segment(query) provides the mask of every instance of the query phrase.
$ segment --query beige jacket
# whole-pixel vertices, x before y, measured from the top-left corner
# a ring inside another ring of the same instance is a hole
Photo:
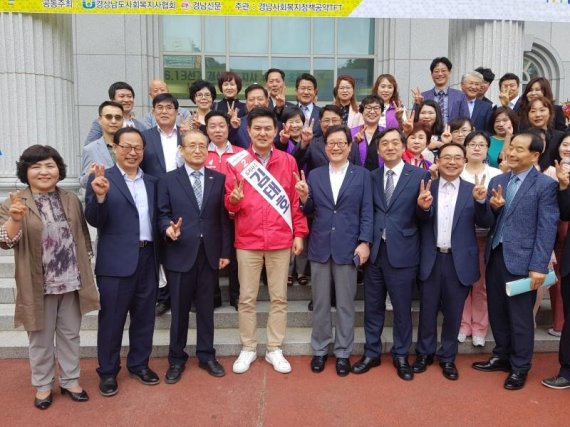
[[[21,193],[28,209],[21,226],[22,234],[21,238],[14,248],[16,270],[15,275],[17,291],[15,314],[15,327],[23,326],[28,331],[37,331],[43,329],[43,303],[44,299],[43,286],[44,281],[42,257],[42,221],[30,189],[28,188]],[[81,315],[99,309],[99,294],[95,283],[89,255],[92,253],[91,242],[81,203],[75,194],[66,191],[58,188],[59,193],[76,247],[76,252],[82,288],[78,291]],[[9,198],[0,207],[0,227],[9,219]],[[2,242],[0,247],[7,249],[6,243]]]

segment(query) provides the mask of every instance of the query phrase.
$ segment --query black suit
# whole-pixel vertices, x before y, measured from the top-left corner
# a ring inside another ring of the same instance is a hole
[[[570,234],[567,234],[563,245],[562,258],[559,262],[561,266],[560,270],[560,274],[562,278],[561,290],[565,322],[560,339],[559,356],[560,370],[558,375],[570,380]],[[558,192],[558,197],[560,212],[560,216],[561,220],[566,221],[570,220],[570,189]]]
[[[231,246],[229,217],[224,207],[225,175],[208,169],[204,169],[202,205],[200,210],[192,185],[193,178],[188,177],[187,169],[183,166],[168,173],[160,180],[158,193],[159,225],[161,236],[167,240],[164,251],[164,266],[171,293],[171,313],[172,317],[170,333],[169,362],[173,364],[184,364],[189,356],[185,353],[190,307],[195,301],[197,320],[197,358],[204,363],[215,359],[215,351],[213,345],[214,327],[213,314],[214,306],[214,291],[217,287],[220,258],[230,258]],[[177,222],[178,218],[182,218],[181,236],[175,241],[166,238],[166,231],[172,222]]]

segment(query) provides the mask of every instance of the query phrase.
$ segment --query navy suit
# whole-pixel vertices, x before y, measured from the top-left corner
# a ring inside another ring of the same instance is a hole
[[[143,171],[147,174],[160,178],[167,172],[160,134],[157,127],[154,127],[143,132],[143,135],[145,139],[145,147],[143,160],[140,166]],[[178,145],[182,145],[181,136],[177,127]]]
[[[389,293],[394,309],[394,345],[391,352],[394,357],[407,356],[412,338],[412,326],[411,309],[412,293],[420,260],[420,237],[419,226],[421,221],[429,217],[429,213],[418,208],[417,201],[422,179],[427,183],[430,178],[429,172],[405,163],[388,206],[386,204],[384,192],[384,172],[385,166],[373,172],[374,232],[369,264],[365,267],[364,288],[364,324],[366,339],[364,355],[373,358],[381,357],[381,336],[384,323],[386,294]],[[386,240],[381,239],[385,230]]]
[[[479,203],[474,200],[472,194],[474,185],[460,179],[452,221],[451,238],[451,253],[440,253],[437,248],[438,224],[438,200],[440,179],[432,182],[431,191],[433,198],[430,219],[421,223],[421,257],[419,278],[422,282],[420,288],[420,319],[416,352],[423,355],[431,355],[436,352],[437,336],[437,316],[440,309],[443,313],[443,321],[441,335],[441,346],[436,353],[441,362],[454,362],[458,349],[457,338],[459,331],[464,304],[470,288],[480,277],[478,245],[475,230],[475,224],[483,228],[488,228],[494,220],[488,202]]]
[[[471,115],[471,120],[473,123],[476,130],[481,131],[490,131],[489,123],[491,116],[493,112],[492,104],[475,98],[475,102],[472,114]]]
[[[468,105],[467,104],[467,100],[463,92],[459,90],[451,88],[447,88],[448,108],[448,112],[447,123],[448,123],[455,118],[460,117],[470,117]],[[433,100],[437,102],[435,91],[438,90],[434,88],[429,90],[422,93],[424,100]],[[442,113],[443,116],[443,110]]]
[[[101,308],[98,319],[98,351],[99,367],[97,371],[102,378],[115,377],[120,369],[120,353],[123,331],[127,314],[130,313],[129,339],[129,351],[127,359],[127,367],[130,372],[136,372],[141,369],[147,367],[152,349],[152,340],[154,328],[154,309],[158,284],[158,262],[157,245],[151,243],[142,245],[140,241],[139,216],[136,204],[118,167],[114,166],[104,172],[111,186],[103,203],[98,203],[91,185],[93,175],[88,182],[86,195],[85,217],[90,224],[98,229],[97,257],[95,268],[101,303]],[[154,241],[157,237],[156,226],[157,217],[156,204],[156,191],[157,179],[144,173],[143,178],[146,189],[150,221]]]
[[[503,207],[494,212],[495,221],[490,231],[486,252],[486,282],[490,325],[496,344],[492,355],[504,360],[509,360],[514,372],[526,373],[530,369],[534,342],[534,327],[533,308],[536,297],[535,290],[508,298],[505,292],[505,282],[527,277],[530,271],[546,273],[555,242],[559,212],[557,201],[557,183],[551,178],[540,173],[533,167],[519,187],[508,209]],[[501,185],[505,195],[511,173],[504,173],[490,180],[488,198],[492,197],[491,190]],[[504,221],[502,243],[493,249],[492,242],[501,222]]]
[[[305,214],[314,215],[309,242],[308,258],[311,262],[313,305],[313,328],[311,340],[313,353],[318,356],[328,355],[328,348],[332,338],[332,325],[330,307],[331,278],[334,279],[336,299],[336,327],[334,353],[337,358],[348,358],[353,350],[355,317],[354,300],[356,293],[356,268],[353,263],[355,249],[361,242],[372,243],[373,227],[373,208],[370,172],[360,166],[349,164],[335,203],[328,165],[314,169],[308,179],[309,197],[302,207]]]
[[[176,365],[184,364],[189,357],[185,351],[190,307],[195,302],[197,319],[197,347],[196,354],[199,360],[204,363],[215,359],[215,351],[213,346],[214,330],[213,312],[214,308],[214,292],[218,284],[219,258],[230,258],[231,249],[230,226],[228,214],[224,207],[225,183],[225,175],[205,168],[202,202],[200,210],[187,169],[183,166],[166,174],[159,182],[158,196],[159,226],[161,236],[167,240],[164,250],[163,261],[171,296],[171,313],[172,317],[170,333],[169,362]],[[182,217],[181,235],[175,242],[166,237],[166,231],[172,222],[176,223]]]

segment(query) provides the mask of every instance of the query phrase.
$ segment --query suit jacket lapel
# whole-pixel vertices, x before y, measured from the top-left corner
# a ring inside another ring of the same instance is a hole
[[[384,211],[387,211],[387,208],[385,200],[384,187],[384,177],[385,167],[383,166],[381,167],[380,167],[378,171],[379,177],[379,188],[376,190],[378,191],[380,195],[379,200],[380,198],[380,203]]]
[[[41,218],[41,216],[33,197],[30,187],[28,187],[23,191],[22,196],[23,200],[24,198],[24,203],[28,208],[28,209],[40,218]]]
[[[154,144],[157,155],[158,158],[161,166],[164,172],[166,172],[166,165],[163,151],[162,146],[160,134],[160,133],[157,126],[154,130],[154,138],[150,140],[154,143]]]
[[[204,180],[203,193],[201,209],[204,210],[206,204],[212,188],[215,179],[213,174],[209,169],[205,168]]]
[[[461,180],[460,180],[457,198],[454,211],[452,226],[452,234],[458,221],[461,211],[471,196],[471,193],[467,189],[465,183]]]
[[[149,210],[150,221],[152,229],[152,232],[154,232],[154,228],[153,224],[155,224],[155,213],[154,209],[151,208],[156,205],[154,198],[155,198],[155,194],[153,190],[153,188],[149,180],[143,175],[143,181],[145,185],[147,196],[147,202]]]
[[[404,188],[409,180],[411,175],[411,167],[406,162],[403,169],[402,173],[395,188],[388,207],[392,205],[397,198],[402,192]]]
[[[516,206],[534,184],[538,175],[538,173],[534,167],[533,167],[528,174],[524,180],[521,184],[510,205],[506,214],[507,216],[511,214],[515,210]],[[508,178],[510,179],[511,174]],[[506,187],[505,192],[506,194]]]
[[[346,190],[346,189],[350,187],[351,181],[353,180],[354,176],[355,167],[351,164],[349,164],[344,178],[339,191],[337,198],[337,205],[340,200],[343,194]],[[331,194],[332,192],[332,187],[331,189]]]
[[[188,197],[195,207],[196,210],[199,211],[198,204],[194,192],[190,178],[187,173],[185,166],[181,166],[181,167],[177,169],[177,178],[185,192]]]
[[[106,177],[113,183],[110,185],[115,185],[118,189],[136,209],[136,204],[129,190],[122,174],[118,167],[114,166],[106,171]]]
[[[435,238],[437,243],[438,230],[437,226],[438,222],[438,215],[437,217],[438,211],[437,207],[438,205],[439,181],[439,178],[432,181],[432,183],[430,189],[431,194],[433,198],[432,201],[432,205],[434,210],[434,214],[433,229]]]
[[[104,140],[105,139],[101,139],[101,143],[96,145],[96,148],[99,152],[100,158],[108,159],[108,163],[114,163],[110,153]]]

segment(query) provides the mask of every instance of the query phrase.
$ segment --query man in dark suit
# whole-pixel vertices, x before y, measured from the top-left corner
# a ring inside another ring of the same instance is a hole
[[[153,112],[157,126],[147,130],[143,134],[146,142],[144,159],[141,164],[141,169],[148,174],[160,178],[164,176],[167,172],[174,170],[183,164],[183,161],[178,148],[181,143],[181,138],[179,129],[176,125],[176,120],[178,116],[179,103],[177,99],[172,95],[168,93],[163,93],[153,97]],[[155,312],[157,316],[163,315],[170,307],[170,302],[169,289],[167,281],[161,274],[160,285],[156,305]],[[163,252],[161,247],[160,254]]]
[[[424,372],[436,354],[445,378],[452,380],[458,380],[458,372],[454,362],[458,349],[457,337],[459,332],[464,305],[470,288],[480,277],[478,246],[475,231],[475,224],[484,228],[490,227],[493,217],[486,199],[485,177],[481,177],[476,186],[459,178],[465,163],[465,147],[452,142],[443,146],[436,161],[440,178],[432,182],[431,189],[427,188],[418,200],[418,206],[423,210],[430,210],[430,219],[421,223],[421,257],[419,278],[422,282],[420,288],[420,318],[416,348],[417,358],[412,369],[416,373]],[[441,333],[441,345],[436,353],[437,339],[437,318],[440,308],[443,314],[443,321]]]
[[[420,239],[419,226],[421,222],[429,217],[429,211],[422,210],[417,205],[421,183],[427,183],[430,178],[429,172],[402,162],[402,155],[405,145],[405,137],[402,132],[396,129],[390,129],[380,133],[378,145],[379,154],[384,160],[384,166],[373,172],[374,226],[373,244],[371,249],[370,262],[365,268],[364,287],[364,326],[366,340],[363,357],[352,368],[352,372],[359,374],[367,372],[371,368],[380,365],[380,355],[382,351],[381,336],[384,324],[386,295],[389,293],[394,312],[393,346],[391,351],[394,364],[400,377],[405,380],[413,380],[413,373],[407,358],[412,338],[412,321],[411,312],[412,292],[416,279],[420,258]]]
[[[471,120],[476,130],[483,131],[489,131],[489,121],[493,111],[491,104],[477,98],[480,87],[483,83],[483,76],[477,72],[473,71],[462,75],[461,88],[466,98]]]
[[[272,109],[280,120],[281,115],[283,112],[284,108],[295,105],[293,103],[286,101],[285,92],[285,74],[283,70],[276,68],[270,68],[264,73],[264,77],[266,84],[266,88],[269,94],[269,99],[268,108]]]
[[[156,191],[157,179],[144,173],[139,167],[143,156],[144,138],[139,130],[132,128],[122,128],[114,136],[114,150],[117,164],[106,171],[102,165],[95,166],[95,177],[91,177],[87,188],[85,214],[87,221],[98,230],[97,256],[95,270],[100,296],[101,308],[98,319],[97,344],[99,366],[97,370],[100,377],[99,389],[102,396],[112,396],[118,392],[117,375],[120,369],[120,354],[123,330],[128,312],[130,315],[129,338],[129,352],[127,358],[127,367],[131,376],[148,385],[159,384],[159,378],[148,366],[152,345],[154,326],[154,307],[156,299],[158,278],[157,273],[158,261],[156,241],[157,233]]]
[[[565,320],[560,339],[559,352],[559,359],[560,367],[558,375],[542,380],[542,384],[549,388],[558,389],[563,389],[570,388],[570,283],[570,234],[567,234],[563,244],[562,259],[557,261],[561,264],[560,275],[562,280],[561,287],[564,314]],[[570,173],[556,162],[556,167],[559,184],[558,200],[560,211],[560,219],[564,221],[570,220]]]
[[[518,76],[512,73],[506,73],[500,78],[499,83],[499,87],[500,91],[499,98],[500,104],[501,106],[510,108],[517,113],[520,113],[521,109],[521,102],[519,92],[520,80]]]
[[[541,138],[534,133],[522,132],[513,138],[508,149],[506,161],[511,171],[490,180],[488,197],[495,219],[490,231],[486,253],[486,282],[490,325],[496,344],[491,357],[488,361],[474,363],[472,368],[483,371],[505,371],[510,372],[503,386],[509,390],[518,390],[524,386],[531,364],[534,342],[534,325],[533,308],[536,298],[535,290],[543,284],[555,242],[559,212],[557,201],[557,183],[549,177],[537,171],[535,166],[543,149]],[[532,291],[509,297],[505,293],[505,282],[530,277]]]
[[[317,81],[314,76],[308,73],[303,73],[296,78],[295,87],[295,92],[299,108],[303,111],[307,123],[314,122],[313,133],[314,137],[322,137],[323,133],[320,126],[320,108],[314,103],[318,93]]]
[[[204,167],[208,154],[208,138],[198,130],[190,130],[185,134],[179,150],[185,161],[184,166],[168,173],[160,180],[158,193],[159,225],[161,236],[166,239],[163,261],[171,296],[171,319],[169,354],[169,366],[164,380],[169,384],[178,382],[184,370],[188,355],[185,351],[187,341],[189,314],[192,302],[196,305],[197,333],[197,346],[196,353],[200,367],[213,376],[220,377],[225,375],[224,368],[217,362],[213,345],[214,335],[214,291],[217,287],[218,271],[229,264],[231,246],[229,217],[224,207],[225,185],[225,175]]]
[[[460,90],[454,89],[449,87],[449,81],[451,76],[452,64],[447,57],[438,57],[433,60],[430,66],[431,75],[434,83],[434,88],[422,93],[423,100],[434,100],[439,104],[441,111],[444,125],[448,124],[452,119],[459,117],[470,117],[465,95]],[[419,105],[418,98],[415,102]]]
[[[483,76],[483,81],[479,88],[479,92],[477,97],[478,99],[490,104],[493,105],[493,103],[490,99],[485,96],[490,86],[493,82],[495,78],[495,75],[490,68],[481,67],[476,67],[475,71],[479,73]]]
[[[327,155],[329,159],[329,165],[317,168],[310,175],[307,184],[303,172],[296,186],[302,205],[303,212],[314,217],[311,229],[308,257],[311,262],[313,309],[313,325],[311,344],[314,355],[311,362],[312,371],[318,373],[324,370],[332,337],[331,300],[331,279],[334,279],[336,298],[336,323],[334,345],[334,353],[336,357],[336,371],[339,376],[347,376],[351,370],[349,359],[353,348],[355,315],[354,300],[356,293],[357,273],[356,268],[368,260],[373,232],[373,210],[371,184],[371,176],[367,170],[348,161],[351,143],[351,132],[345,125],[337,125],[328,128],[325,134]]]

